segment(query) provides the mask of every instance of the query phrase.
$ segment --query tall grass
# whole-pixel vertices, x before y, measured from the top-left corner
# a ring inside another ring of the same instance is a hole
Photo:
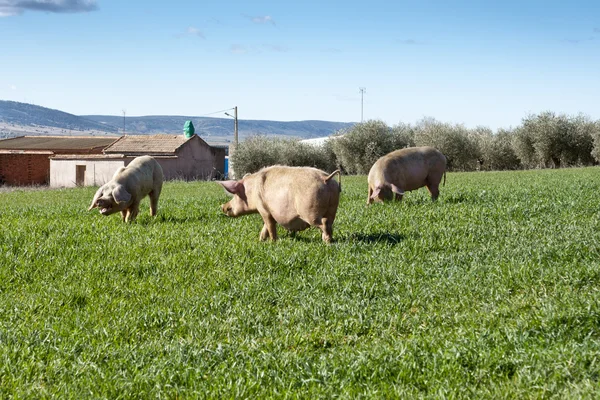
[[[165,183],[156,219],[149,216],[147,199],[135,224],[122,224],[118,216],[106,217],[86,211],[95,188],[43,191],[15,191],[0,194],[0,398],[185,398],[280,398],[398,398],[417,397],[496,398],[597,397],[600,368],[600,172],[599,168],[450,174],[438,202],[432,203],[424,189],[406,194],[403,202],[366,207],[366,177],[343,177],[344,189],[334,229],[335,244],[324,245],[315,229],[292,236],[281,230],[278,243],[259,243],[258,238],[262,223],[258,215],[230,219],[220,214],[218,205],[229,198],[215,182]]]

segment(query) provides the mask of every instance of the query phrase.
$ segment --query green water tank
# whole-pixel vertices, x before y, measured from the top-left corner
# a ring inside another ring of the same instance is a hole
[[[189,139],[190,138],[195,134],[195,129],[192,121],[187,121],[185,122],[183,130],[184,132],[185,137]]]

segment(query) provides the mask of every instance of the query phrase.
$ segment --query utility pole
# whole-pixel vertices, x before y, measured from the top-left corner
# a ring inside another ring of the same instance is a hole
[[[363,105],[364,93],[366,92],[366,88],[364,87],[360,87],[359,90],[361,94],[361,124],[363,121]]]
[[[238,108],[236,105],[234,108],[234,116],[226,112],[223,114],[234,118],[234,141],[233,146],[229,146],[229,174],[230,178],[235,178],[234,167],[231,161],[234,153],[238,144]]]
[[[122,110],[123,116],[123,134],[125,134],[125,122],[126,110],[124,109]]]
[[[238,108],[236,105],[234,108],[234,143],[237,148],[238,142]]]

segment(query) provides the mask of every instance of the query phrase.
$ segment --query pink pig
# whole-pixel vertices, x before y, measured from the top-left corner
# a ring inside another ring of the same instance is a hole
[[[304,230],[310,226],[314,226],[322,229],[322,239],[329,244],[332,240],[332,227],[337,211],[341,189],[341,184],[331,178],[336,174],[341,178],[341,172],[337,170],[330,174],[315,168],[305,167],[271,166],[252,174],[248,174],[240,180],[232,180],[219,182],[224,188],[234,196],[229,202],[222,205],[222,211],[230,217],[234,217],[254,213],[259,213],[264,221],[264,225],[260,233],[260,241],[269,238],[273,241],[277,240],[276,223],[293,232]]]
[[[367,206],[375,201],[379,202],[392,199],[395,193],[396,200],[401,201],[405,191],[412,191],[425,186],[429,189],[432,199],[436,200],[439,195],[439,185],[443,176],[445,185],[446,163],[446,157],[439,151],[431,147],[412,147],[394,151],[378,159],[371,168],[368,175],[368,193]]]

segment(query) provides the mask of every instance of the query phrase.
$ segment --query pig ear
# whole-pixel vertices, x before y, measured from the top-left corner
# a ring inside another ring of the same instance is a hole
[[[101,197],[103,190],[103,186],[101,186],[97,191],[95,194],[91,204],[87,211],[89,211],[96,207],[97,207],[97,202],[100,197]]]
[[[393,193],[400,196],[404,195],[405,192],[403,191],[395,185],[393,184],[391,184],[391,189]]]
[[[131,198],[131,194],[127,191],[123,185],[118,185],[113,190],[112,194],[114,199],[116,203],[121,203],[128,202]]]
[[[381,188],[379,187],[374,189],[372,194],[370,198],[374,200],[377,199],[381,191]]]
[[[232,194],[238,194],[242,192],[243,190],[243,184],[238,181],[234,180],[230,180],[226,181],[220,181],[219,183],[223,186],[225,190]]]

